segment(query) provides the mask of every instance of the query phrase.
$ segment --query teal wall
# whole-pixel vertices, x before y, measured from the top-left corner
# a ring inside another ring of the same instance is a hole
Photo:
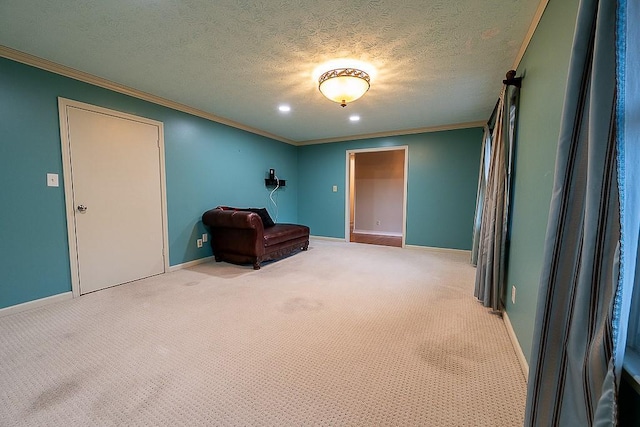
[[[298,155],[299,179],[298,213],[300,222],[310,226],[312,235],[341,238],[345,237],[345,208],[346,150],[407,145],[409,154],[408,172],[407,228],[406,244],[467,250],[471,248],[473,218],[475,206],[482,134],[482,128],[466,129],[380,138],[300,147]],[[332,192],[332,185],[338,185],[339,192]]]
[[[287,180],[287,186],[277,192],[280,222],[297,222],[297,148],[289,145],[127,96],[5,59],[0,59],[0,202],[0,308],[66,292],[71,290],[64,196],[57,96],[64,97],[164,122],[165,156],[170,264],[174,265],[211,255],[209,246],[199,249],[195,245],[196,237],[206,231],[199,220],[203,212],[219,204],[269,206],[269,193],[263,183],[270,167],[275,167],[280,178]],[[46,173],[59,173],[61,186],[56,188],[46,186]]]
[[[545,236],[554,175],[556,152],[574,28],[577,12],[577,0],[554,0],[549,2],[539,25],[518,68],[518,75],[523,75],[519,115],[512,212],[512,228],[507,279],[508,295],[511,295],[511,286],[516,286],[516,305],[508,298],[506,310],[525,356],[529,361],[531,351]]]

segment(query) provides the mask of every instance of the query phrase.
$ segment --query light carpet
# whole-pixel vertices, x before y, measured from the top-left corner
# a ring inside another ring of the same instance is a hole
[[[312,240],[310,250],[263,266],[258,272],[248,267],[213,262],[107,289],[70,300],[0,318],[0,425],[198,425],[241,426],[522,426],[526,384],[502,320],[484,309],[473,297],[474,271],[465,254]]]

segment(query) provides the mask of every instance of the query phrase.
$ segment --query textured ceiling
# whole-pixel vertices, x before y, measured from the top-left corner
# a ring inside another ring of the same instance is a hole
[[[505,73],[514,63],[540,0],[370,0],[364,1],[318,0],[0,0],[0,41],[1,45],[174,101],[287,140],[297,142],[465,123],[487,119],[498,96]],[[342,58],[364,61],[374,67],[370,90],[364,97],[344,108],[325,99],[317,89],[316,68],[327,61]],[[276,107],[285,102],[293,108],[289,114],[281,114]],[[357,124],[347,120],[352,113],[362,116]]]

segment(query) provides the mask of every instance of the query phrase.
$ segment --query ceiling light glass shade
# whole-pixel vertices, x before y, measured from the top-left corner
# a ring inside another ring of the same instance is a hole
[[[364,71],[352,68],[341,68],[328,71],[321,75],[319,79],[319,89],[323,95],[333,102],[340,103],[343,108],[348,103],[352,102],[363,96],[368,90],[370,86],[370,76]]]

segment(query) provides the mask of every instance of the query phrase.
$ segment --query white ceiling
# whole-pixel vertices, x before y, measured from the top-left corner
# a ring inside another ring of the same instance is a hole
[[[541,0],[215,0],[0,0],[0,45],[60,64],[230,120],[261,133],[271,134],[286,142],[302,143],[315,140],[342,139],[356,135],[406,131],[487,120],[500,91],[505,72],[513,66]],[[364,97],[344,108],[323,98],[313,77],[317,67],[330,60],[343,58],[362,61],[374,66],[370,90]],[[279,112],[277,106],[284,102],[293,108],[287,115]],[[352,113],[362,116],[357,124],[347,120]]]

